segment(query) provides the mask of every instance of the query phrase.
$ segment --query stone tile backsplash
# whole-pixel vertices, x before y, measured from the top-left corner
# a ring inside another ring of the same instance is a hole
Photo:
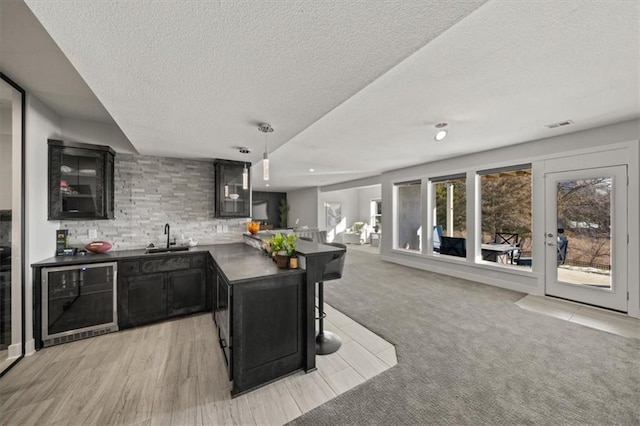
[[[110,242],[114,249],[145,248],[151,242],[157,246],[166,244],[166,237],[163,233],[165,223],[169,223],[171,228],[171,240],[175,237],[178,244],[185,243],[189,237],[201,244],[240,242],[248,219],[214,219],[214,170],[213,161],[203,161],[125,154],[117,154],[115,158],[114,194],[115,200],[115,220],[77,221],[61,221],[60,229],[69,229],[69,245],[79,247],[93,240],[105,240]],[[89,230],[97,229],[97,238],[89,238]]]

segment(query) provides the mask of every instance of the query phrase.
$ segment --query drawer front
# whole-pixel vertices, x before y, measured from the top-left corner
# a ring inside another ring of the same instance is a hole
[[[145,260],[140,261],[140,270],[144,273],[165,272],[185,269],[189,269],[191,266],[191,261],[190,256],[181,256],[177,257],[173,256],[167,256],[167,257]]]
[[[139,265],[139,261],[119,261],[118,264],[118,273],[121,275],[134,275],[139,273],[140,272]]]

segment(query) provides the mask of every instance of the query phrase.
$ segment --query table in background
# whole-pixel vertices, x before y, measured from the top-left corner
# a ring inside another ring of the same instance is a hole
[[[483,260],[494,262],[502,261],[499,263],[507,263],[508,256],[511,252],[517,248],[516,246],[507,244],[481,244]]]

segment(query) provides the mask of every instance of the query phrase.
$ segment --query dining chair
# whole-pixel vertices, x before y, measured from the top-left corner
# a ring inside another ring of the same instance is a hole
[[[517,233],[496,232],[494,238],[493,244],[506,244],[511,245],[515,247],[515,249],[510,251],[507,255],[511,264],[514,264],[515,259],[519,256],[520,247],[519,242],[519,234]]]
[[[466,257],[466,238],[452,237],[443,236],[441,242],[440,250],[440,254],[461,257]]]
[[[441,246],[441,242],[443,235],[443,229],[442,225],[435,225],[433,231],[433,251],[436,252],[440,252]]]
[[[568,240],[567,238],[563,236],[563,237],[558,239],[557,248],[557,262],[558,266],[562,264],[565,264],[567,255],[568,245]]]

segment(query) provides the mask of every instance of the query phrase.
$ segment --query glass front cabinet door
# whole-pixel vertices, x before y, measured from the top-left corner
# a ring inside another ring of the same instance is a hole
[[[238,217],[250,217],[251,196],[250,181],[250,169],[251,163],[247,163],[228,160],[218,159],[214,161],[215,175],[215,217],[221,218]]]
[[[49,139],[48,143],[49,155],[49,220],[74,219],[112,219],[114,215],[114,159],[115,153],[110,147],[105,146],[66,142]]]

